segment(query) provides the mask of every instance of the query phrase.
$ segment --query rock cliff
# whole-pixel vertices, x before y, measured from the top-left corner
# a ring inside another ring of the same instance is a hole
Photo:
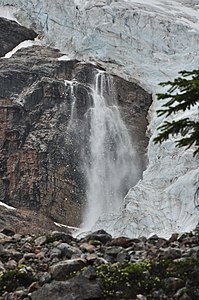
[[[76,60],[64,61],[57,59],[63,55],[57,50],[39,46],[33,46],[19,51],[10,58],[0,60],[0,85],[1,89],[0,96],[0,156],[1,160],[0,171],[0,200],[17,208],[24,208],[36,211],[55,221],[77,227],[81,220],[81,212],[85,202],[85,176],[82,169],[81,147],[87,147],[83,139],[84,115],[88,109],[90,85],[97,70],[96,65],[80,63]],[[142,171],[145,167],[145,154],[148,141],[145,134],[147,124],[146,117],[151,101],[150,95],[134,83],[130,83],[116,76],[112,76],[114,91],[121,109],[121,113],[129,126],[132,138],[136,141],[138,166],[137,181],[142,175]],[[70,122],[73,97],[71,87],[72,82],[74,86],[74,93],[77,100],[77,116],[76,123],[71,129]]]

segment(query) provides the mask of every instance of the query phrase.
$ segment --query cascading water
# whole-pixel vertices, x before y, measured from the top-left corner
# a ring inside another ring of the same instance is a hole
[[[93,100],[93,104],[86,113],[87,143],[86,149],[83,153],[83,168],[85,173],[87,185],[86,193],[87,203],[84,214],[82,227],[86,230],[90,229],[100,217],[106,214],[118,213],[122,206],[122,200],[128,190],[137,180],[135,164],[135,155],[128,131],[121,117],[118,107],[116,99],[112,90],[111,79],[105,72],[100,71],[96,74],[94,84],[91,90],[91,95]]]

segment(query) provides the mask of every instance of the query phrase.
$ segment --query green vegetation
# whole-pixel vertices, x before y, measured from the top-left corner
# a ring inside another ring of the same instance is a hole
[[[168,100],[164,105],[163,103],[162,109],[157,111],[159,117],[160,116],[164,115],[167,117],[181,111],[185,111],[190,110],[190,108],[194,106],[199,105],[199,70],[194,70],[190,72],[184,71],[180,72],[181,76],[172,81],[160,83],[161,86],[169,86],[167,93],[163,94],[157,94],[158,100]],[[160,131],[159,135],[154,139],[154,143],[161,143],[169,138],[170,135],[176,136],[181,135],[181,137],[176,141],[177,147],[184,147],[189,148],[194,145],[196,149],[194,152],[194,155],[199,152],[199,121],[194,121],[187,117],[178,120],[174,120],[170,122],[166,121],[158,128]]]
[[[14,291],[16,288],[20,286],[27,287],[34,281],[34,275],[32,271],[32,270],[27,269],[25,266],[21,266],[11,270],[9,270],[4,273],[3,272],[0,276],[0,295],[2,295],[5,291],[10,292]]]
[[[167,284],[167,279],[171,277],[179,278],[183,280],[187,279],[192,274],[193,270],[197,270],[199,267],[199,259],[187,259],[182,261],[162,260],[156,262],[148,261],[143,261],[139,263],[126,262],[121,264],[106,264],[97,266],[96,269],[98,277],[101,278],[104,297],[108,297],[114,299],[118,299],[122,298],[127,299],[131,299],[138,294],[143,294],[147,296],[147,299],[154,299],[153,293],[161,289],[165,295],[169,297],[171,292],[173,293],[171,286]],[[193,283],[192,289],[192,293],[194,293],[194,285],[197,289],[197,281],[195,282],[191,279]]]

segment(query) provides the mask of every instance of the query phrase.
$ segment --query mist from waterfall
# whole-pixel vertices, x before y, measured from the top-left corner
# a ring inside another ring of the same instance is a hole
[[[120,114],[116,98],[114,94],[110,76],[104,72],[100,71],[95,75],[94,83],[91,89],[91,94],[93,101],[93,106],[87,109],[86,118],[87,135],[88,137],[87,146],[83,151],[83,168],[86,178],[87,187],[86,192],[87,202],[84,213],[82,226],[84,230],[89,230],[102,215],[119,213],[122,207],[122,200],[131,186],[135,184],[136,177],[135,154],[132,145],[130,136]]]

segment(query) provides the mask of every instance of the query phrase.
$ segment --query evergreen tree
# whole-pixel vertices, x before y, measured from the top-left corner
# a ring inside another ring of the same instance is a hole
[[[199,70],[194,70],[190,72],[186,71],[180,72],[181,76],[172,81],[160,83],[161,86],[169,86],[167,93],[163,94],[157,94],[158,100],[162,100],[169,99],[165,104],[163,104],[162,109],[157,111],[159,117],[160,116],[164,115],[167,117],[180,111],[184,111],[188,110],[192,107],[197,105],[199,110]],[[154,142],[156,143],[160,142],[161,143],[169,138],[170,135],[176,136],[180,134],[180,139],[177,139],[176,142],[177,146],[180,147],[186,146],[187,149],[194,145],[195,145],[196,149],[194,155],[199,152],[199,120],[193,121],[189,117],[178,120],[169,122],[170,121],[166,121],[158,128],[160,132],[156,138],[155,136]]]

